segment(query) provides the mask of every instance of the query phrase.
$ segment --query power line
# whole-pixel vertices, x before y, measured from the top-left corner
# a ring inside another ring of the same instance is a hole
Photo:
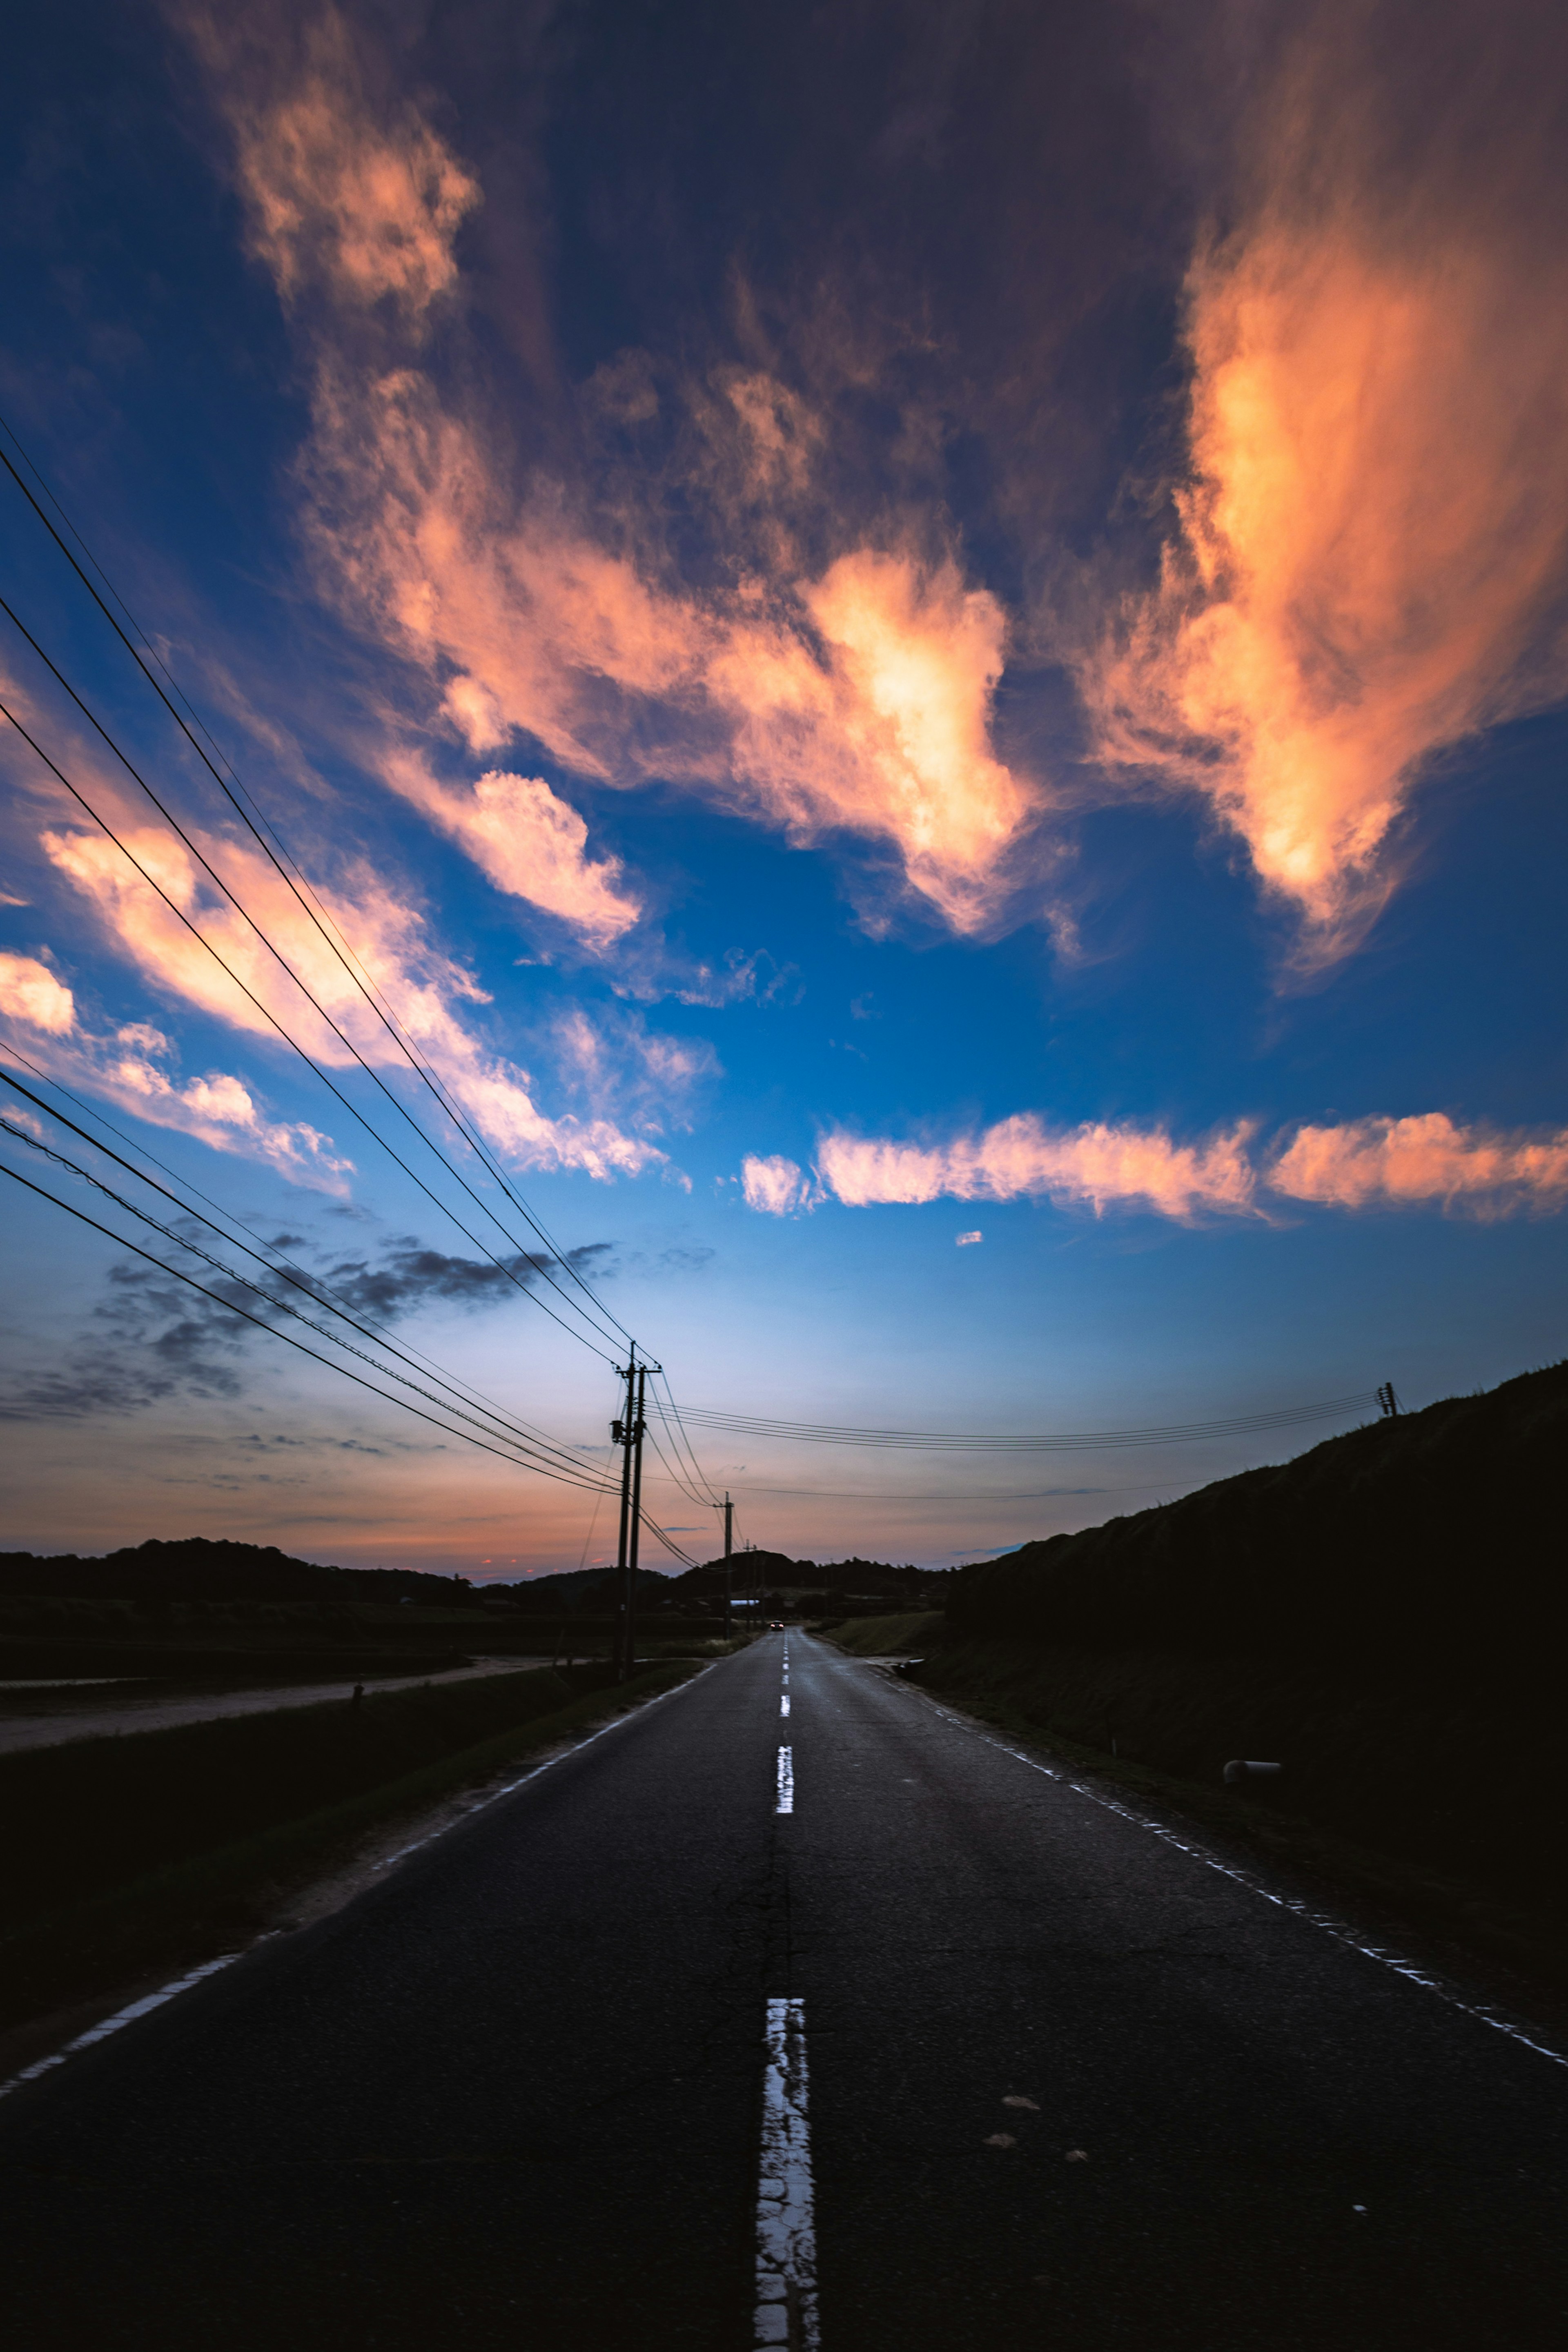
[[[110,606],[2,446],[0,462],[5,467],[141,671],[263,852],[286,884],[290,892],[411,1066],[415,1069],[510,1201],[600,1314],[629,1340],[631,1335],[595,1293],[511,1186],[499,1164],[460,1115],[426,1061],[384,1004],[331,919],[326,917],[304,875],[268,823],[264,835],[243,803],[251,797],[243,788],[232,759],[223,751],[176,685],[162,658],[154,655],[158,667],[214,750],[224,761],[233,778],[234,788],[220,771],[174,699],[155,677],[140,650]],[[150,651],[151,642],[77,529],[30,459],[13,428],[2,418],[0,425],[22,455],[26,462],[113,599]],[[5,610],[62,685],[129,770],[130,764],[89,707],[6,606]]]
[[[282,1266],[274,1265],[260,1251],[237,1240],[164,1186],[149,1177],[54,1108],[10,1073],[7,1082],[12,1088],[89,1145],[219,1237],[226,1246],[237,1248],[303,1294],[317,1307],[323,1307],[416,1370],[422,1368],[378,1327],[369,1327],[342,1304],[328,1287],[286,1259]],[[177,1234],[66,1157],[0,1118],[0,1129],[55,1160],[58,1164],[92,1184],[130,1213],[284,1312],[297,1317],[325,1338],[372,1363],[384,1376],[416,1388],[420,1394],[429,1393],[308,1317],[251,1283],[236,1269],[213,1257],[184,1235]],[[496,1423],[502,1433],[531,1449],[541,1446],[564,1466],[575,1471],[584,1467],[541,1432],[529,1430],[481,1398],[485,1419]],[[472,1418],[468,1409],[474,1398],[463,1398],[457,1385],[435,1367],[425,1371],[458,1402],[431,1399],[464,1418]]]
[[[405,1361],[423,1369],[439,1383],[483,1407],[491,1417],[515,1426],[551,1447],[554,1444],[546,1433],[506,1413],[491,1398],[447,1370],[411,1342],[400,1343],[371,1315],[357,1317],[348,1309],[329,1284],[300,1265],[238,1216],[170,1167],[142,1143],[127,1135],[94,1106],[86,1103],[59,1079],[45,1072],[10,1040],[0,1040],[0,1053],[18,1062],[93,1121],[183,1189],[180,1193],[170,1192],[26,1087],[11,1070],[6,1072],[6,1083],[100,1152],[125,1166],[137,1180],[163,1192],[186,1213],[197,1216],[231,1246],[237,1246],[302,1288],[317,1302],[330,1302],[333,1310]],[[241,1242],[192,1207],[183,1194],[191,1195],[250,1239]]]
[[[381,1374],[418,1393],[445,1412],[453,1412],[477,1428],[483,1425],[462,1408],[437,1396],[374,1358],[268,1292],[185,1235],[180,1234],[67,1157],[0,1118],[0,1131],[26,1145],[68,1173],[82,1180],[177,1247],[194,1256],[269,1307],[316,1331],[331,1344],[358,1358]],[[526,1456],[525,1466],[544,1468],[544,1461],[531,1444],[503,1431],[492,1429],[486,1433],[516,1448],[521,1458]],[[234,1312],[246,1313],[230,1300],[223,1302]],[[263,1322],[261,1328],[274,1329],[274,1336],[289,1338]],[[581,1466],[574,1464],[569,1466],[575,1473]],[[168,1272],[179,1274],[179,1269],[165,1267]],[[321,1362],[331,1363],[330,1359],[317,1358]],[[558,1462],[554,1475],[562,1475]],[[331,1365],[332,1369],[344,1370],[342,1366]]]
[[[444,1434],[463,1440],[512,1465],[589,1490],[589,1482],[528,1462],[464,1429],[456,1428],[395,1395],[391,1394],[247,1310],[141,1246],[0,1161],[0,1172],[168,1276],[182,1282],[232,1314],[363,1388],[441,1430]]]
[[[500,1231],[505,1232],[506,1228],[495,1213],[468,1181],[462,1173],[418,1124],[405,1105],[402,1104],[359,1050],[351,1038],[328,1011],[287,958],[254,918],[229,884],[225,881],[195,842],[185,831],[173,813],[163,803],[113,737],[98,718],[91,707],[70,683],[52,659],[34,637],[5,598],[0,595],[0,608],[28,644],[40,660],[44,663],[57,681],[81,711],[144,794],[178,839],[190,852],[212,882],[224,895],[242,918],[256,937],[267,950],[318,1015],[327,1025],[386,1099],[412,1128],[427,1148],[431,1150],[484,1213],[488,1216]],[[473,1148],[479,1150],[479,1147],[458,1114],[437,1087],[427,1073],[420,1070],[440,1104],[447,1112]],[[543,1265],[538,1265],[537,1269],[576,1314],[583,1317],[583,1309],[573,1300],[567,1299],[567,1296],[553,1280]],[[96,821],[102,824],[102,820],[79,793],[78,797],[83,806],[89,807]],[[301,1055],[302,1058],[310,1059],[293,1039],[289,1040]],[[335,948],[333,952],[338,954],[338,961],[343,963],[345,971],[350,968]],[[504,1178],[500,1178],[498,1171],[492,1171],[501,1183],[503,1190],[507,1190]],[[389,1028],[389,1034],[396,1034],[385,1021],[385,1016],[382,1015],[384,1022]],[[481,1150],[479,1154],[485,1165],[489,1165]],[[610,1339],[612,1335],[607,1332],[602,1332],[598,1335]],[[506,1237],[515,1243],[516,1237],[509,1234]],[[360,984],[355,975],[351,971],[351,977],[356,978],[356,985]],[[0,460],[4,459],[4,452],[0,450]],[[593,1293],[585,1293],[589,1297],[593,1298]],[[295,890],[294,895],[298,899],[299,894]],[[405,1058],[409,1057],[405,1046]],[[284,878],[287,882],[289,878],[285,874]],[[362,985],[361,992],[365,993]],[[18,724],[13,719],[12,724]],[[236,977],[231,971],[231,977]],[[542,1301],[534,1302],[542,1305]],[[106,824],[104,830],[109,831]]]
[[[614,1360],[560,1317],[523,1284],[463,1223],[455,1211],[425,1182],[364,1115],[357,1108],[299,1042],[289,1034],[283,1025],[234,970],[203,932],[193,923],[94,807],[4,703],[0,700],[0,716],[7,719],[49,771],[94,821],[182,925],[212,956],[219,967],[289,1046],[295,1051],[348,1112],[387,1153],[403,1171],[453,1223],[460,1233],[513,1283],[531,1302],[572,1336],[607,1362]],[[378,1087],[399,1109],[403,1108],[376,1075],[350,1045],[349,1049]],[[416,1134],[433,1150],[437,1150],[415,1122]],[[504,1233],[492,1211],[481,1201],[480,1205]],[[479,1199],[458,1173],[458,1180],[475,1199]],[[508,1234],[507,1238],[515,1243],[515,1237]],[[331,1026],[330,1017],[322,1013]],[[441,1164],[450,1166],[443,1158]],[[531,1254],[521,1252],[526,1257]]]
[[[741,1435],[803,1443],[915,1451],[1009,1453],[1068,1451],[1173,1444],[1261,1433],[1316,1420],[1344,1417],[1374,1402],[1374,1392],[1367,1391],[1318,1402],[1203,1423],[1128,1430],[1026,1435],[970,1434],[805,1424],[730,1414],[687,1406],[685,1418],[701,1427]]]

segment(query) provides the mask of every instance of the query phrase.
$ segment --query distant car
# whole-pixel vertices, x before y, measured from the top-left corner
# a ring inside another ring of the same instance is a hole
[[[770,1621],[768,1630],[776,1630],[781,1631],[784,1630],[784,1621]]]

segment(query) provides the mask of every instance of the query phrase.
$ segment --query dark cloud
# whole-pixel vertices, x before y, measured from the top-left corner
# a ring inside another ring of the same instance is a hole
[[[610,1243],[587,1244],[559,1258],[518,1253],[498,1263],[446,1255],[404,1237],[379,1256],[339,1259],[320,1275],[294,1261],[311,1297],[294,1284],[252,1267],[255,1289],[194,1260],[190,1271],[212,1296],[205,1297],[174,1276],[130,1261],[110,1266],[106,1297],[92,1309],[92,1331],[69,1344],[55,1364],[15,1381],[0,1400],[0,1422],[26,1422],[145,1411],[178,1394],[225,1399],[242,1395],[251,1376],[247,1349],[268,1327],[315,1349],[318,1339],[294,1318],[304,1314],[326,1333],[343,1328],[331,1311],[335,1302],[363,1321],[388,1325],[436,1300],[477,1310],[515,1300],[518,1285],[535,1288],[544,1276],[608,1272]],[[344,1439],[340,1450],[378,1452],[384,1449]],[[666,1254],[699,1264],[710,1251]],[[286,1234],[272,1246],[300,1248],[300,1237]],[[278,1446],[297,1441],[255,1437],[247,1443]]]
[[[546,1276],[557,1276],[569,1270],[584,1276],[603,1270],[612,1245],[596,1242],[568,1253],[563,1262],[542,1253],[534,1258],[519,1253],[497,1262],[453,1256],[407,1241],[391,1245],[379,1261],[345,1258],[330,1268],[321,1286],[356,1313],[384,1321],[410,1312],[429,1300],[440,1300],[472,1307],[503,1304],[519,1284],[533,1287]]]

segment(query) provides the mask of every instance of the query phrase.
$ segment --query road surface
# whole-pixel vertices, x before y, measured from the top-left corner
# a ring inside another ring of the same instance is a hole
[[[1013,2347],[1268,2352],[1527,2352],[1568,2341],[1563,2191],[1568,2069],[1037,1766],[872,1668],[795,1633],[766,1638],[568,1756],[328,1921],[261,1950],[0,2103],[0,2286],[12,2347],[362,2347],[741,2352],[773,2342],[830,2352],[1013,2352]]]

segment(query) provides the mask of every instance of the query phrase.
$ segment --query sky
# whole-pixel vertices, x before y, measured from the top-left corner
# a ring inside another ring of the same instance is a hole
[[[1568,64],[1551,7],[1357,0],[938,5],[94,5],[69,0],[16,27],[0,105],[0,1160],[5,1188],[0,1546],[100,1551],[152,1536],[226,1535],[318,1559],[512,1578],[615,1557],[603,1480],[628,1338],[691,1419],[648,1459],[648,1510],[681,1552],[711,1558],[730,1491],[740,1539],[804,1557],[954,1562],[1160,1501],[1365,1417],[1143,1444],[987,1452],[806,1443],[718,1421],[1011,1436],[1169,1430],[1396,1391],[1414,1406],[1561,1358],[1568,1293],[1564,873],[1568,861]]]

